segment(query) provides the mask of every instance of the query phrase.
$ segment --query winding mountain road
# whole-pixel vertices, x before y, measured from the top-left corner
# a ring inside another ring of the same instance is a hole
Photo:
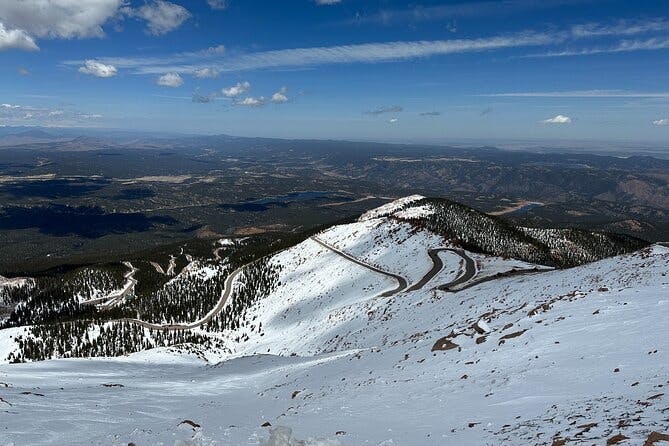
[[[453,292],[453,293],[462,291],[486,282],[497,280],[504,278],[541,273],[553,270],[551,269],[543,269],[537,267],[530,269],[523,269],[519,270],[513,269],[509,271],[499,273],[473,281],[455,290],[449,288],[454,285],[448,284],[441,285],[436,288],[442,291]]]
[[[514,270],[500,273],[474,281],[473,280],[478,273],[475,260],[468,256],[464,250],[451,248],[436,248],[428,250],[428,254],[433,263],[432,268],[417,282],[410,287],[408,287],[406,279],[396,274],[385,271],[377,267],[356,258],[345,252],[344,252],[313,236],[311,239],[328,249],[350,261],[376,272],[394,278],[398,283],[398,287],[392,290],[387,291],[380,295],[380,297],[388,297],[404,291],[405,292],[420,290],[432,280],[443,268],[443,262],[439,256],[440,252],[451,252],[461,257],[465,263],[465,269],[457,278],[452,281],[445,284],[439,285],[433,288],[442,291],[455,293],[467,289],[485,282],[491,281],[507,277],[540,273],[545,270],[538,268],[523,270]]]
[[[116,320],[116,322],[127,322],[147,328],[156,330],[169,331],[179,331],[197,328],[211,321],[224,307],[233,290],[234,281],[244,269],[248,265],[244,265],[231,273],[226,279],[224,283],[224,290],[221,294],[221,296],[215,307],[206,315],[202,318],[194,322],[181,324],[160,324],[152,323],[133,318],[125,318]]]
[[[425,276],[406,291],[415,291],[421,289],[437,275],[443,268],[443,262],[439,256],[439,252],[451,252],[461,257],[465,263],[465,269],[463,273],[453,281],[438,287],[440,289],[444,288],[447,289],[460,285],[467,282],[475,277],[477,272],[475,261],[464,252],[464,251],[451,248],[437,248],[435,249],[429,249],[428,254],[433,263],[433,267],[431,269]]]
[[[385,292],[380,295],[380,297],[388,297],[401,292],[407,288],[408,284],[406,279],[396,274],[385,271],[377,267],[356,258],[334,247],[312,235],[311,239],[327,249],[343,257],[352,262],[378,273],[385,275],[394,279],[398,282],[398,286],[391,290]]]
[[[462,250],[451,248],[437,248],[428,250],[428,254],[433,263],[432,268],[417,282],[407,289],[408,283],[405,278],[396,274],[385,271],[375,266],[356,258],[351,255],[336,248],[314,236],[311,239],[326,248],[350,261],[376,272],[385,275],[394,279],[398,282],[397,288],[382,293],[379,297],[388,297],[404,291],[415,291],[421,289],[435,277],[443,268],[443,262],[438,254],[445,251],[452,252],[461,257],[465,263],[465,270],[459,277],[448,283],[437,287],[441,290],[448,291],[452,288],[463,284],[469,281],[477,275],[476,262]]]
[[[106,296],[92,299],[81,302],[82,304],[95,305],[102,307],[110,307],[120,303],[128,294],[133,293],[137,281],[134,276],[138,269],[134,267],[131,262],[123,262],[125,266],[129,268],[129,272],[124,275],[126,282],[121,290],[113,292]]]

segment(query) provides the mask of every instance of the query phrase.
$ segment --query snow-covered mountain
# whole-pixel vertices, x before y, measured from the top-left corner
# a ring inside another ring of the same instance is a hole
[[[85,336],[96,345],[105,343],[105,327],[134,327],[153,342],[159,333],[185,332],[217,342],[160,347],[116,358],[66,359],[0,365],[0,444],[229,445],[407,445],[642,444],[668,433],[669,353],[666,348],[669,337],[669,249],[658,245],[567,269],[491,254],[514,238],[527,242],[525,253],[546,253],[551,260],[579,241],[570,233],[500,228],[509,240],[492,235],[482,238],[470,227],[468,244],[447,235],[443,217],[454,209],[414,195],[366,213],[356,222],[330,228],[262,260],[268,275],[246,271],[224,257],[218,269],[198,260],[170,281],[181,285],[188,276],[207,281],[219,274],[228,279],[213,287],[222,297],[213,310],[203,309],[186,314],[203,324],[191,324],[186,331],[169,321],[153,330],[130,318],[90,325]],[[0,359],[21,351],[17,339],[47,342],[26,326],[0,330]],[[224,315],[240,315],[242,322],[225,325],[218,320]],[[605,256],[580,244],[578,258],[591,255]],[[55,349],[54,357],[68,357],[68,352]],[[468,250],[484,241],[489,249]]]

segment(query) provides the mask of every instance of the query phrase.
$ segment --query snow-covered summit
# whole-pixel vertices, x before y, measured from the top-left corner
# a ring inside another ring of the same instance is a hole
[[[397,199],[376,208],[369,210],[360,216],[359,221],[363,221],[388,216],[398,211],[399,211],[406,206],[414,202],[424,199],[426,197],[416,194]]]

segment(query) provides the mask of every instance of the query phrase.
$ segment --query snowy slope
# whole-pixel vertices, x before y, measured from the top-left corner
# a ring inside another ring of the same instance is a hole
[[[355,257],[387,271],[398,274],[406,278],[409,283],[414,283],[424,276],[432,265],[427,253],[427,249],[451,246],[443,238],[427,231],[417,231],[408,223],[385,218],[367,219],[349,224],[335,226],[319,234],[318,238],[326,243]]]
[[[250,338],[245,342],[228,341],[232,354],[213,365],[174,349],[156,349],[122,358],[99,360],[62,360],[0,366],[0,418],[0,444],[152,444],[258,445],[278,426],[289,426],[302,443],[278,440],[286,431],[275,430],[272,445],[484,445],[563,444],[603,444],[617,433],[629,437],[622,445],[642,444],[651,431],[667,432],[667,397],[669,358],[665,340],[669,338],[669,249],[658,246],[636,253],[566,270],[547,270],[477,282],[501,272],[535,267],[523,262],[463,252],[476,263],[476,276],[459,292],[439,291],[436,286],[461,276],[464,262],[455,252],[440,252],[444,267],[423,288],[382,296],[397,286],[396,280],[363,265],[369,264],[407,278],[408,284],[415,283],[433,267],[426,249],[448,247],[440,238],[424,231],[409,230],[404,223],[381,217],[371,217],[318,234],[318,238],[363,262],[357,263],[310,239],[271,258],[281,268],[279,287],[247,312],[252,326],[240,329]],[[0,346],[8,343],[3,330]]]

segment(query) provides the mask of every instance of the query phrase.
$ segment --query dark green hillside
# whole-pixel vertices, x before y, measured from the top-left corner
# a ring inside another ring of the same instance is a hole
[[[534,229],[513,225],[499,217],[489,215],[462,204],[441,198],[428,198],[410,203],[407,207],[426,205],[432,206],[436,212],[426,217],[409,219],[414,224],[427,229],[454,241],[470,251],[520,259],[529,262],[564,268],[575,266],[613,256],[635,251],[649,245],[646,241],[625,235],[575,229]]]

